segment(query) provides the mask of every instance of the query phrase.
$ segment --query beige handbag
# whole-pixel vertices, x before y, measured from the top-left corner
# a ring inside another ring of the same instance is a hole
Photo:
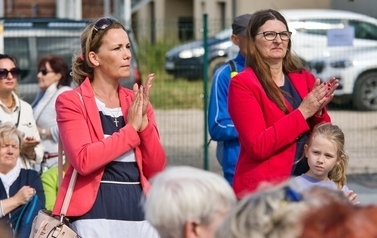
[[[69,226],[65,215],[68,208],[77,176],[77,172],[78,171],[74,170],[71,178],[69,184],[67,192],[64,199],[60,214],[60,219],[52,216],[51,212],[46,210],[40,210],[37,216],[34,218],[31,231],[29,238],[81,238]],[[60,186],[62,178],[63,162],[62,156],[63,156],[62,150],[62,146],[59,138],[58,151],[58,180]]]

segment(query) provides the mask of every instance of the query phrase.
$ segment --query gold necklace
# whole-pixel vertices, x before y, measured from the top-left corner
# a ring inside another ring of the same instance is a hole
[[[10,111],[15,105],[15,100],[12,94],[12,102],[10,106],[7,106],[7,107]]]

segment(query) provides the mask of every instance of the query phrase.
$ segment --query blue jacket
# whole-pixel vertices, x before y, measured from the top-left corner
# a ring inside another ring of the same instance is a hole
[[[223,169],[224,176],[231,185],[232,185],[235,168],[239,154],[240,148],[238,140],[238,134],[228,112],[228,90],[231,78],[231,66],[227,63],[217,69],[213,77],[208,109],[208,123],[209,133],[212,140],[217,141],[217,150],[216,155]],[[239,53],[233,60],[236,64],[237,72],[242,71],[245,67],[245,58]]]

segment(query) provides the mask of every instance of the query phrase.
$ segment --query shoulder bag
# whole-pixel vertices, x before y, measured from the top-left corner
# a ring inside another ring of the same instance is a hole
[[[37,216],[34,219],[31,231],[29,238],[81,238],[78,234],[69,227],[68,219],[65,216],[66,212],[68,208],[77,176],[77,172],[74,168],[69,184],[63,203],[60,213],[60,217],[56,217],[52,215],[50,211],[44,210],[44,209],[39,211]],[[59,184],[61,184],[63,164],[62,161],[63,152],[62,151],[62,144],[59,138],[58,147],[58,165],[59,167],[58,172]]]

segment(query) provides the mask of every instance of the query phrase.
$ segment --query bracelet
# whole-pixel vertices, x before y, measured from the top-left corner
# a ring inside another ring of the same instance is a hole
[[[43,139],[44,141],[47,137],[47,130],[44,128],[42,128],[40,133],[42,141]]]

